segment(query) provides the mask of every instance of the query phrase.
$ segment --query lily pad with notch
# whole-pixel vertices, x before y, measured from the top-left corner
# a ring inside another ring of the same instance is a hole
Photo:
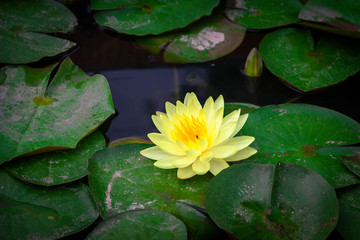
[[[175,32],[162,34],[157,36],[150,36],[139,38],[136,41],[144,48],[155,54],[163,53],[163,61],[170,63],[180,63],[203,62],[217,59],[226,55],[236,49],[242,42],[246,33],[246,29],[237,25],[232,23],[220,14],[217,13],[209,17],[203,19],[182,30]]]
[[[140,151],[154,145],[141,143],[130,143],[128,144],[122,144],[99,151],[89,160],[89,187],[97,205],[102,218],[106,219],[116,214],[122,213],[130,210],[149,209],[154,209],[170,213],[182,220],[187,227],[189,235],[189,239],[221,239],[223,232],[205,215],[191,206],[205,209],[205,195],[206,187],[212,176],[209,174],[202,176],[196,176],[188,180],[182,180],[177,178],[177,173],[176,169],[168,170],[160,169],[154,166],[154,161],[146,158],[140,155]]]
[[[138,1],[116,0],[107,1],[95,0],[91,0],[91,10],[107,10],[95,13],[94,17],[99,25],[113,29],[121,33],[131,34],[141,36],[151,34],[159,34],[171,30],[184,27],[203,16],[210,15],[213,9],[219,4],[220,0],[200,0],[196,1],[188,0],[177,1],[157,0],[142,0]]]
[[[5,170],[17,178],[24,181],[39,185],[48,186],[52,186],[71,182],[86,176],[88,173],[87,166],[88,168],[88,159],[90,159],[94,153],[106,147],[105,139],[100,131],[96,130],[88,136],[79,142],[75,149],[54,151],[17,159],[7,162],[3,165]]]
[[[115,112],[108,83],[104,76],[100,75],[88,76],[68,58],[54,71],[55,65],[43,68],[34,68],[26,66],[7,66],[0,69],[0,110],[1,114],[0,123],[0,163],[10,160],[16,157],[61,149],[75,148],[78,142],[92,132],[110,116]],[[49,84],[50,76],[56,70],[55,76]]]
[[[222,171],[209,183],[206,196],[208,213],[218,226],[233,235],[238,239],[325,239],[332,231],[337,223],[339,209],[335,191],[319,174],[307,168],[294,164],[279,162],[275,165],[261,164],[238,164]]]
[[[104,239],[108,240],[115,239],[164,239],[183,240],[187,240],[187,230],[184,224],[179,219],[168,213],[155,210],[132,210],[134,211],[129,211],[110,217],[99,224],[86,238],[88,240],[95,239],[93,240]]]
[[[270,105],[262,107],[250,112],[246,123],[239,134],[255,137],[255,142],[251,145],[258,150],[257,154],[242,162],[253,162],[267,164],[275,164],[279,161],[287,162],[304,166],[309,168],[319,173],[323,177],[335,188],[339,188],[358,183],[360,183],[360,179],[346,168],[341,161],[341,156],[351,156],[357,153],[359,148],[349,147],[345,146],[360,143],[360,124],[348,117],[342,114],[332,110],[312,105],[302,104],[284,104],[280,105]]]
[[[291,86],[301,91],[306,92],[318,90],[334,85],[346,79],[360,70],[360,45],[354,40],[331,35],[321,36],[316,45],[309,29],[303,28],[285,28],[266,35],[260,44],[260,49],[261,55],[266,66],[270,71]]]
[[[232,21],[237,24],[250,29],[263,29],[277,27],[299,22],[298,15],[302,8],[302,4],[297,0],[274,0],[270,1],[264,0],[235,0],[229,2],[226,7],[225,12],[226,16]]]
[[[90,226],[98,217],[98,213],[94,202],[86,185],[78,182],[64,186],[52,188],[40,187],[25,183],[15,178],[0,168],[0,239],[56,239],[76,233]]]
[[[17,1],[8,0],[0,2],[0,43],[1,47],[0,56],[0,62],[14,64],[27,63],[36,61],[44,57],[57,55],[71,49],[76,44],[68,40],[49,35],[48,33],[66,33],[74,29],[77,24],[77,20],[74,14],[59,2],[51,0],[39,0],[31,1],[23,0]]]

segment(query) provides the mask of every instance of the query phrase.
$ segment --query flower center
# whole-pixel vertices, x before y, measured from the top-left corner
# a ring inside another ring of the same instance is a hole
[[[200,113],[197,117],[192,116],[194,115],[189,116],[185,114],[175,117],[173,123],[174,129],[172,133],[173,138],[178,140],[185,144],[192,149],[198,149],[199,142],[203,138],[207,138],[207,128],[205,119],[205,115]]]

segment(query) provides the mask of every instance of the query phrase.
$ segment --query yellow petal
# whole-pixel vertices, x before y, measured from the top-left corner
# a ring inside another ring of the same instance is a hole
[[[210,164],[209,162],[205,162],[201,161],[198,159],[192,164],[192,169],[195,173],[199,175],[203,175],[207,173],[208,172],[210,168]]]
[[[179,168],[183,168],[187,167],[193,163],[196,159],[196,157],[190,157],[184,156],[186,157],[179,157],[171,163],[176,167]]]
[[[214,104],[215,108],[215,112],[221,108],[224,108],[224,100],[222,95],[220,95],[216,100]]]
[[[197,118],[201,109],[202,109],[200,104],[198,103],[200,106],[197,106],[194,100],[191,100],[189,104],[188,105],[188,110],[189,114],[193,116],[195,118]]]
[[[178,101],[176,103],[176,113],[180,116],[184,115],[182,114],[186,114],[188,113],[188,109],[187,108],[182,102]]]
[[[251,144],[255,139],[254,137],[248,136],[237,136],[239,137],[234,137],[230,139],[222,144],[220,145],[223,146],[231,146],[235,147],[239,150],[243,149]]]
[[[170,141],[165,135],[157,133],[151,133],[149,134],[148,135],[149,139],[156,145],[164,151],[170,154],[175,155],[185,155],[185,152],[181,149],[178,146],[178,145]]]
[[[199,142],[199,149],[202,153],[203,152],[208,148],[208,142],[206,138],[202,138]]]
[[[169,119],[171,120],[173,119],[173,115],[176,111],[176,107],[171,103],[170,102],[166,102],[165,105],[166,112]]]
[[[210,122],[213,118],[215,113],[214,101],[212,97],[209,97],[206,101],[203,108],[204,114],[205,112],[206,119],[209,125],[209,120]]]
[[[163,159],[170,156],[173,156],[169,154],[160,149],[158,146],[153,146],[155,147],[152,147],[145,149],[140,152],[141,155],[150,159],[157,160]]]
[[[214,175],[216,175],[224,169],[229,167],[229,164],[222,159],[213,159],[210,163],[211,167],[210,165],[210,172]]]
[[[234,155],[228,158],[224,159],[225,161],[230,162],[242,160],[246,159],[255,154],[257,151],[256,149],[249,147],[247,147],[239,151]]]
[[[160,116],[156,115],[152,115],[152,117],[151,117],[154,124],[159,131],[159,132],[164,133],[165,133],[163,128],[162,123]]]
[[[191,165],[185,168],[179,168],[177,172],[177,177],[180,179],[187,179],[192,177],[196,175],[196,173],[192,170],[192,166]]]
[[[199,156],[202,152],[198,150],[191,149],[187,151],[186,152],[187,157],[195,157],[195,158]]]
[[[222,124],[220,128],[219,133],[215,140],[213,144],[213,146],[219,145],[220,144],[229,138],[233,133],[237,125],[237,124],[239,117],[239,113],[241,113],[237,110],[235,110],[224,118],[222,122]]]
[[[248,117],[248,114],[243,114],[242,116],[241,114],[238,120],[237,125],[232,135],[230,136],[232,137],[236,135],[241,129],[244,125]]]
[[[170,156],[170,157],[160,160],[159,160],[154,163],[154,167],[155,166],[162,169],[172,169],[176,168],[173,164],[174,159],[179,156]]]
[[[204,152],[204,153],[200,155],[199,160],[203,162],[209,162],[213,157],[213,153],[208,151]]]
[[[189,104],[192,102],[196,108],[196,109],[200,110],[202,108],[200,102],[199,102],[197,97],[195,93],[191,92],[193,93],[187,93],[184,100],[184,105],[189,107]]]
[[[225,146],[217,146],[210,149],[208,151],[212,153],[214,158],[226,158],[231,156],[235,154],[238,150],[236,147],[224,145]]]

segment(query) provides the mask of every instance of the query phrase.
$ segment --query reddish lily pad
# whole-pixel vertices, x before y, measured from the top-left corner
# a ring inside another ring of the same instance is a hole
[[[157,34],[177,28],[181,28],[205,15],[210,15],[213,9],[219,4],[220,0],[200,0],[196,1],[188,0],[177,1],[157,0],[142,0],[138,1],[116,0],[109,1],[95,0],[91,0],[91,10],[106,10],[94,14],[95,19],[99,25],[113,29],[121,33],[124,33],[138,35]]]
[[[189,27],[178,32],[140,38],[137,41],[146,49],[156,54],[161,53],[159,52],[164,49],[163,58],[165,62],[174,63],[178,63],[201,62],[213,60],[222,57],[236,49],[242,42],[246,33],[246,29],[232,23],[218,13],[212,16],[199,21]]]
[[[238,164],[222,171],[209,183],[206,197],[208,213],[218,226],[227,231],[238,239],[325,239],[332,231],[337,223],[339,209],[335,191],[327,181],[315,172],[307,168],[294,164],[280,162],[275,165],[257,164]]]
[[[1,114],[0,125],[0,164],[16,157],[31,153],[38,153],[53,150],[75,148],[79,141],[93,131],[111,115],[114,111],[110,90],[106,79],[103,75],[88,76],[67,58],[60,66],[49,85],[49,78],[55,66],[38,69],[25,66],[7,66],[0,69],[0,110]]]
[[[234,1],[230,1],[230,3],[225,11],[227,17],[232,21],[244,27],[252,29],[262,29],[276,27],[298,22],[298,15],[303,5],[297,0],[270,0],[272,1],[264,0],[236,0]]]
[[[14,176],[24,181],[39,185],[48,186],[63,184],[85,177],[88,173],[87,167],[88,165],[88,159],[90,159],[95,152],[104,148],[106,144],[104,136],[102,135],[100,131],[97,130],[78,143],[75,149],[67,150],[60,150],[17,159],[15,159],[4,164],[4,169]]]
[[[33,0],[35,1],[20,0],[14,1],[10,0],[0,1],[0,44],[2,49],[0,52],[0,62],[16,64],[36,61],[46,56],[53,56],[66,51],[76,45],[73,42],[63,39],[51,36],[44,33],[65,33],[73,30],[77,24],[77,20],[74,14],[59,2],[51,0]]]
[[[245,162],[253,162],[271,164],[275,164],[279,161],[293,163],[307,167],[317,172],[329,182],[334,188],[340,188],[360,182],[360,179],[346,168],[341,161],[341,156],[352,156],[358,151],[357,148],[345,147],[345,145],[356,144],[360,142],[360,124],[348,117],[332,110],[316,106],[303,104],[285,104],[277,106],[271,105],[259,108],[249,113],[249,117],[246,123],[242,129],[241,134],[256,137],[253,146],[259,152],[253,156],[248,160],[242,160]]]
[[[260,45],[260,52],[266,67],[274,74],[285,81],[290,85],[304,92],[313,91],[339,83],[360,70],[360,46],[357,41],[350,39],[327,35],[320,38],[316,44],[315,44],[310,31],[307,29],[289,28],[285,28],[269,34],[265,36]]]
[[[0,168],[0,239],[57,239],[62,237],[71,235],[84,229],[93,223],[98,217],[97,209],[86,185],[79,182],[58,187],[50,188],[40,187],[25,183],[13,177]]]
[[[325,24],[338,28],[346,30],[355,31],[360,31],[360,1],[344,0],[340,2],[336,0],[309,0],[302,9],[298,17],[303,20]]]
[[[101,217],[105,219],[117,214],[131,210],[148,209],[155,209],[170,213],[182,220],[187,227],[189,235],[189,239],[221,239],[223,232],[207,217],[202,213],[192,207],[192,205],[205,209],[205,195],[206,187],[212,176],[209,174],[202,176],[196,176],[187,180],[178,179],[176,169],[166,170],[157,168],[153,165],[154,161],[146,158],[140,155],[140,151],[153,145],[149,144],[133,143],[122,144],[99,151],[89,161],[89,187],[100,212]]]

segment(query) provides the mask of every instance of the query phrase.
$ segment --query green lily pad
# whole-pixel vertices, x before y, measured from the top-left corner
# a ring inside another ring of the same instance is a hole
[[[94,239],[94,240],[103,239],[127,239],[125,240],[134,239],[162,239],[187,240],[187,230],[184,224],[179,219],[168,213],[155,210],[135,210],[133,211],[128,211],[109,218],[102,222],[85,238],[89,240]]]
[[[17,159],[4,164],[4,169],[14,176],[24,181],[39,185],[50,186],[66,183],[82,178],[88,174],[87,165],[88,167],[88,159],[90,159],[95,152],[106,147],[105,139],[100,131],[96,131],[81,141],[80,141],[75,149],[67,150],[60,150]]]
[[[178,1],[156,0],[142,0],[138,1],[116,0],[109,1],[91,0],[91,10],[107,10],[101,12],[95,13],[94,17],[98,24],[105,27],[111,28],[121,33],[125,33],[129,34],[138,35],[157,34],[174,29],[183,27],[205,15],[210,15],[213,9],[219,4],[219,0],[200,0],[196,1],[188,0]]]
[[[338,198],[340,210],[339,213],[339,223],[338,221],[337,229],[344,238],[345,239],[357,240],[360,239],[360,228],[359,230],[360,222],[360,186],[358,185],[350,188],[338,191]]]
[[[238,239],[325,239],[336,226],[338,217],[338,203],[334,189],[316,172],[298,165],[279,162],[276,166],[259,164],[237,164],[221,172],[209,183],[206,197],[207,201],[207,209],[210,216],[216,223],[220,227],[232,234]]]
[[[0,239],[56,239],[76,233],[92,224],[98,218],[98,213],[87,186],[78,182],[61,187],[51,188],[39,187],[21,182],[4,171],[0,169]]]
[[[258,106],[253,104],[247,103],[225,103],[224,115],[226,115],[234,111],[235,110],[241,109],[241,114],[245,114],[251,112],[256,109],[260,107]]]
[[[336,36],[322,36],[315,46],[311,33],[308,29],[286,28],[266,35],[260,44],[260,52],[266,67],[274,74],[285,81],[290,85],[304,92],[313,91],[339,83],[360,70],[360,45],[355,40],[343,38]]]
[[[154,161],[141,156],[139,152],[144,149],[154,145],[148,144],[133,143],[119,145],[99,151],[89,161],[89,187],[100,212],[101,217],[105,219],[115,214],[122,213],[130,210],[147,209],[154,209],[170,213],[182,220],[187,227],[190,239],[213,239],[223,233],[211,220],[201,213],[186,204],[194,205],[201,208],[205,208],[205,195],[206,187],[212,176],[208,174],[204,176],[197,176],[187,180],[182,180],[178,179],[176,169],[166,170],[157,168],[153,165]]]
[[[32,1],[22,0],[14,1],[10,0],[0,1],[0,44],[2,49],[0,52],[0,62],[15,64],[33,62],[47,56],[53,56],[66,51],[76,45],[72,42],[64,39],[54,37],[44,33],[65,33],[73,30],[77,24],[77,20],[73,13],[57,1],[49,0],[36,0]]]
[[[356,155],[350,156],[341,156],[342,163],[352,172],[359,177],[360,177],[360,148],[356,148],[359,150],[356,153]]]
[[[111,115],[114,111],[110,90],[106,79],[103,75],[88,76],[67,58],[60,66],[49,85],[49,78],[55,66],[38,69],[25,66],[7,66],[0,69],[0,146],[0,164],[18,156],[30,153],[36,153],[67,148],[75,148],[79,141],[94,130]]]
[[[236,0],[230,2],[225,11],[226,16],[232,21],[244,27],[252,29],[263,29],[281,26],[290,24],[294,23],[299,22],[298,15],[303,5],[297,0],[274,0],[270,1],[264,0]]]
[[[201,62],[213,60],[224,56],[236,49],[240,45],[244,38],[246,33],[246,29],[237,25],[235,25],[218,13],[197,22],[189,27],[177,32],[164,34],[156,36],[152,36],[136,39],[141,46],[153,53],[157,54],[164,50],[163,57],[163,61],[170,63],[178,63]]]
[[[318,22],[323,24],[327,24],[334,27],[346,30],[355,31],[360,31],[360,1],[346,0],[340,2],[336,0],[309,0],[302,9],[299,15],[299,18],[306,21]]]
[[[241,134],[255,137],[255,141],[252,146],[259,151],[248,160],[242,160],[248,162],[268,163],[275,164],[279,161],[287,162],[301,165],[309,168],[317,172],[329,182],[333,187],[338,188],[354,184],[360,182],[360,179],[353,174],[342,164],[340,155],[349,156],[354,155],[356,151],[360,151],[357,148],[341,147],[347,145],[360,143],[360,124],[348,117],[332,110],[316,106],[303,104],[285,104],[281,105],[271,105],[259,108],[250,113],[246,123],[242,129]]]

